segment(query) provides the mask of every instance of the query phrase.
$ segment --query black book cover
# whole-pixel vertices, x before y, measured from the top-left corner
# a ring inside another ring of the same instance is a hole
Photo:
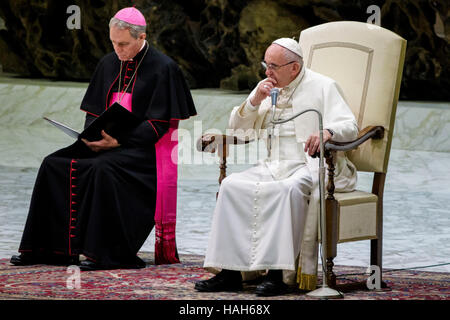
[[[106,133],[116,139],[122,135],[129,132],[142,122],[143,120],[138,117],[116,102],[107,109],[86,128],[79,136],[80,139],[84,138],[89,141],[96,141],[102,139],[101,130],[105,130]]]
[[[83,132],[79,133],[71,128],[61,123],[45,117],[43,118],[73,138],[80,139],[84,138],[89,141],[97,141],[102,139],[101,132],[103,129],[109,135],[117,139],[120,136],[129,132],[140,124],[143,120],[138,117],[116,102],[107,109],[86,128]]]

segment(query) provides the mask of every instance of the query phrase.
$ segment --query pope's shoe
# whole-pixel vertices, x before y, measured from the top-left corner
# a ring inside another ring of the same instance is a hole
[[[270,270],[266,276],[261,284],[257,286],[255,292],[257,296],[275,296],[282,295],[288,293],[289,287],[283,282],[282,277],[282,270]]]
[[[278,280],[266,279],[261,284],[257,286],[255,292],[257,296],[266,296],[264,297],[282,295],[288,293],[288,286],[282,281]]]
[[[233,291],[238,291],[242,290],[242,279],[239,271],[223,270],[215,276],[210,279],[206,280],[198,281],[195,284],[195,290],[202,292],[210,292]]]

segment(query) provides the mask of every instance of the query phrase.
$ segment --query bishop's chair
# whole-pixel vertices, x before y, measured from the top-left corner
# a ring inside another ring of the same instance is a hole
[[[301,32],[299,41],[303,50],[305,66],[311,69],[334,79],[342,89],[345,98],[356,118],[360,131],[358,138],[347,143],[329,142],[325,144],[325,156],[327,164],[328,182],[326,189],[327,250],[326,274],[329,287],[336,287],[336,277],[333,271],[333,260],[337,255],[337,244],[351,241],[370,240],[370,265],[375,265],[382,269],[383,209],[383,194],[390,152],[406,47],[406,40],[386,29],[367,23],[348,21],[326,23],[306,29]],[[357,190],[346,193],[335,193],[333,180],[335,159],[338,152],[346,152],[347,157],[353,162],[359,171],[373,173],[372,191],[368,192]],[[220,135],[207,135],[199,139],[198,150],[212,152],[217,150],[220,158],[220,183],[226,175],[226,160],[229,144],[247,143],[235,137]]]

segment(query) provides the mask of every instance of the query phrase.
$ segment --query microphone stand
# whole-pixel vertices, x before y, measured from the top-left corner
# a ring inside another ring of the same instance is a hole
[[[324,185],[325,178],[324,155],[323,130],[323,125],[322,114],[317,109],[307,109],[294,115],[289,118],[280,120],[274,120],[276,101],[272,95],[276,96],[277,92],[271,92],[272,96],[272,117],[271,122],[273,125],[280,124],[290,121],[307,112],[316,112],[318,116],[319,122],[320,153],[319,162],[319,180],[320,202],[320,218],[322,263],[322,275],[323,273],[322,287],[307,293],[308,296],[325,299],[334,298],[343,298],[343,293],[329,287],[325,270],[326,262],[326,253],[327,248],[326,231],[325,201],[324,194],[325,196]]]

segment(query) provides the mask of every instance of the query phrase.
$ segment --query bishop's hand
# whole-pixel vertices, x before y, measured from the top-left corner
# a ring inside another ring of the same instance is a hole
[[[85,139],[81,139],[86,145],[88,147],[93,151],[96,152],[106,151],[115,148],[119,147],[120,145],[116,139],[109,135],[103,130],[102,129],[101,134],[103,138],[101,140],[95,141],[89,141]]]

